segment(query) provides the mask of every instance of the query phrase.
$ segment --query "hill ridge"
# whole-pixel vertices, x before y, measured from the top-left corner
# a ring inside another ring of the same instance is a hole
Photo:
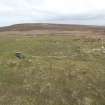
[[[7,31],[25,31],[40,30],[62,30],[66,31],[77,30],[82,30],[80,31],[85,30],[87,31],[88,30],[94,30],[92,31],[101,30],[105,30],[105,27],[103,26],[93,26],[89,25],[91,26],[87,25],[81,25],[67,24],[59,24],[45,23],[25,23],[21,24],[16,24],[8,26],[2,27],[0,27],[0,32]]]

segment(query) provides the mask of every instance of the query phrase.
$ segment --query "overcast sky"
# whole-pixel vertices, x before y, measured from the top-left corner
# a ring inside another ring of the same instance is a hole
[[[45,22],[45,23],[49,22],[50,23],[61,23],[78,24],[84,24],[101,25],[105,25],[105,0],[0,0],[0,26],[11,25],[11,24],[22,23],[27,23],[31,22],[35,23],[36,22],[41,23]]]

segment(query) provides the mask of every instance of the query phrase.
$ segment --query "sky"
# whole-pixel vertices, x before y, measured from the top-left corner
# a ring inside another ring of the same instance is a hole
[[[105,0],[0,0],[0,26],[4,26],[21,23],[51,23],[76,24],[94,25],[105,25]]]

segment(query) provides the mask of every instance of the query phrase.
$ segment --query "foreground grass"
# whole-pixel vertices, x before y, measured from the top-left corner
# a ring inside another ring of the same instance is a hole
[[[34,38],[16,37],[9,38],[11,37],[4,37],[0,38],[0,105],[105,105],[105,53],[101,50],[93,50],[96,49],[100,49],[101,47],[101,41],[100,39],[73,37],[38,37]],[[25,58],[20,60],[15,57],[15,53],[16,51],[20,51],[24,54]]]

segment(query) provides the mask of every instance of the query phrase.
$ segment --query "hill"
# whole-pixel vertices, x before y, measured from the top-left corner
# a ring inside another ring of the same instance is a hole
[[[17,24],[9,26],[4,27],[0,27],[0,35],[7,36],[7,35],[11,35],[14,36],[12,35],[18,36],[16,35],[21,36],[35,36],[46,35],[50,36],[48,35],[55,36],[82,36],[91,37],[89,36],[95,37],[93,36],[97,37],[95,36],[101,37],[102,35],[102,38],[105,34],[105,27],[103,26],[92,26],[80,25],[60,24],[56,24],[40,23],[25,23],[23,24]]]
[[[63,30],[67,31],[76,30],[82,30],[80,31],[84,30],[86,31],[89,30],[93,30],[94,31],[99,30],[103,31],[101,30],[105,30],[105,27],[99,26],[95,26],[81,25],[74,25],[70,24],[72,25],[68,24],[55,24],[41,23],[26,23],[22,24],[17,24],[9,26],[1,27],[0,26],[0,31],[25,31],[40,30],[58,30],[65,31]]]

